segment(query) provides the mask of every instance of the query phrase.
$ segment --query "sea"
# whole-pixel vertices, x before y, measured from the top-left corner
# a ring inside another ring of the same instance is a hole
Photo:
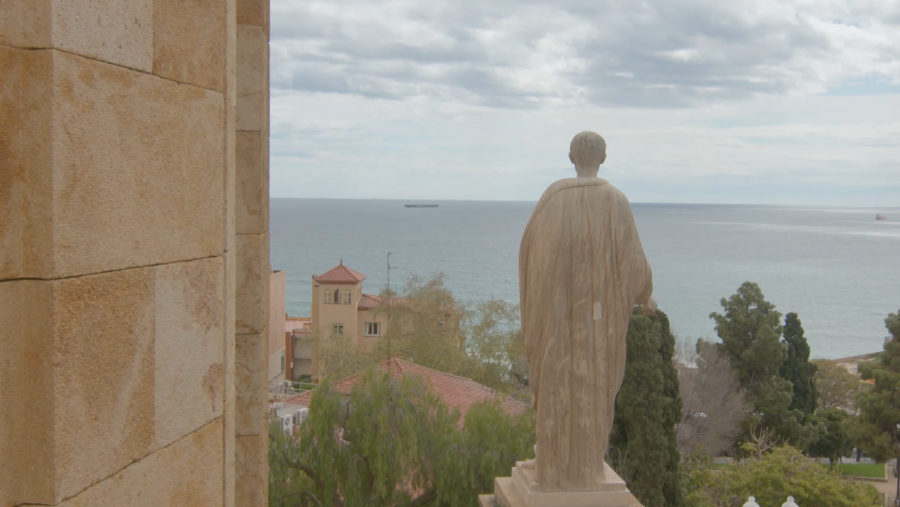
[[[888,334],[883,321],[889,313],[900,311],[900,208],[827,208],[823,207],[631,203],[642,244],[653,271],[655,299],[668,316],[679,341],[717,340],[710,313],[721,311],[720,300],[733,294],[744,281],[756,282],[780,313],[797,312],[814,357],[832,359],[880,351]],[[405,201],[382,200],[296,199],[270,199],[271,267],[287,272],[287,312],[292,316],[310,315],[312,275],[326,272],[341,262],[367,276],[363,292],[376,294],[389,283],[398,290],[410,275],[428,276],[442,272],[456,299],[472,302],[496,297],[518,304],[518,245],[536,202],[432,201],[438,208],[405,208]],[[877,212],[888,216],[888,221],[875,221]]]

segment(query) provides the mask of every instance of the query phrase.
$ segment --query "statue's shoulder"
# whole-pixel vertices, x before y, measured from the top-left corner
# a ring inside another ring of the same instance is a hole
[[[625,197],[622,193],[607,181],[600,178],[567,178],[555,182],[546,189],[539,202],[545,202],[557,195],[562,194],[570,190],[589,188],[599,193],[605,194],[609,193],[616,194],[617,197]]]

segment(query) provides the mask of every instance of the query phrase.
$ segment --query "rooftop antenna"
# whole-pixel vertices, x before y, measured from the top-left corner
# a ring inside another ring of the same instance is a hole
[[[393,252],[388,252],[387,255],[387,282],[388,294],[390,294],[390,271],[393,269],[397,269],[396,265],[393,268],[390,264],[390,256],[391,256]]]

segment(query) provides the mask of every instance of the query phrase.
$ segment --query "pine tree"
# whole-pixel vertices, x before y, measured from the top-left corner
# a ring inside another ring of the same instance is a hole
[[[792,402],[789,408],[800,410],[808,415],[814,413],[817,407],[817,392],[815,380],[816,366],[809,362],[810,349],[797,313],[788,313],[785,318],[785,324],[783,330],[784,342],[787,347],[787,357],[779,372],[780,377],[791,382],[793,389]]]
[[[730,299],[721,299],[724,315],[713,312],[709,317],[715,320],[715,328],[722,342],[719,347],[729,356],[743,386],[751,391],[755,384],[765,383],[775,377],[786,358],[786,346],[780,342],[782,331],[780,323],[781,314],[775,310],[775,305],[766,301],[758,284],[746,281]]]
[[[858,365],[863,379],[875,379],[874,387],[858,395],[857,403],[860,413],[857,423],[849,426],[851,436],[858,446],[874,459],[881,461],[895,459],[900,467],[900,309],[897,314],[891,313],[885,320],[886,325],[892,336],[884,345],[884,352],[872,361]],[[898,492],[900,492],[900,479],[898,479]]]
[[[713,313],[709,316],[715,320],[717,333],[722,341],[718,346],[730,359],[747,394],[747,399],[754,405],[754,412],[745,423],[745,437],[756,427],[775,429],[777,437],[803,449],[811,442],[816,440],[825,429],[823,421],[814,421],[804,424],[806,415],[802,410],[792,407],[794,393],[792,383],[779,375],[787,358],[788,344],[781,341],[783,328],[780,324],[781,316],[773,304],[767,301],[758,285],[750,282],[745,282],[732,297],[720,300],[725,314]],[[794,337],[803,335],[798,320],[791,318],[789,333],[793,342],[800,342]],[[798,350],[797,360],[804,358],[802,351]],[[808,363],[808,345],[804,359]]]
[[[678,470],[680,457],[675,436],[675,426],[681,419],[682,402],[679,396],[678,376],[672,360],[675,348],[675,338],[670,331],[668,317],[661,311],[650,317],[643,316],[637,308],[631,317],[627,338],[626,365],[624,379],[616,400],[615,418],[610,438],[610,449],[608,455],[612,464],[628,483],[630,491],[647,507],[678,506],[682,504]]]

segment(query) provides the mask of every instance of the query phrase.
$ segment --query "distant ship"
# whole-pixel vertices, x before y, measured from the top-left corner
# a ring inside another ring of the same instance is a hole
[[[405,204],[406,209],[407,208],[436,208],[440,205],[436,204]]]
[[[887,217],[883,215],[879,214],[877,214],[875,218],[875,219],[880,221],[884,220],[887,220]]]

